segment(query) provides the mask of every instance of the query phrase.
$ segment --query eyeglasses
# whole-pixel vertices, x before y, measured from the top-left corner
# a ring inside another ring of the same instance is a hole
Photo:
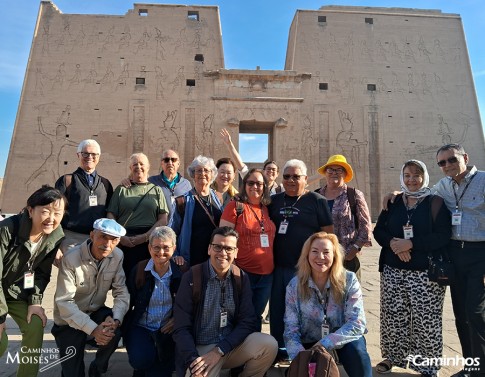
[[[159,252],[163,250],[165,252],[169,252],[174,246],[175,245],[167,246],[169,245],[163,246],[152,246],[152,245],[150,246],[153,251],[158,253]]]
[[[437,164],[439,167],[443,167],[446,166],[446,163],[453,164],[458,162],[458,158],[455,156],[453,156],[445,160],[441,160],[437,162]]]
[[[210,245],[213,249],[214,251],[218,253],[224,251],[229,255],[236,251],[238,247],[226,246],[223,245],[212,243]]]
[[[208,174],[212,172],[211,170],[204,168],[202,169],[197,169],[195,170],[195,174],[198,175]]]
[[[257,186],[255,187],[261,188],[259,187],[264,187],[264,182],[253,181],[249,181],[249,179],[246,183],[246,185],[248,185],[250,187]]]
[[[335,173],[339,174],[339,175],[344,173],[346,171],[342,168],[333,168],[329,167],[326,169],[326,173],[327,172],[331,174]]]
[[[288,174],[284,174],[283,177],[284,180],[292,180],[297,181],[302,177],[305,175],[295,175],[297,174],[292,175]]]
[[[97,153],[92,153],[84,152],[80,152],[81,156],[84,158],[92,157],[94,159],[96,158],[101,154]]]
[[[180,159],[173,157],[164,157],[166,158],[162,158],[162,160],[163,162],[168,163],[171,161],[173,163],[177,162]]]

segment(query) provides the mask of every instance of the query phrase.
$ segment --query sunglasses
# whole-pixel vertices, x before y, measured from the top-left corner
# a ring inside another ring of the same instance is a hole
[[[166,163],[170,163],[168,162],[172,161],[170,162],[174,163],[178,161],[178,158],[172,157],[164,157],[166,158],[162,158],[162,161]]]
[[[246,184],[247,185],[250,187],[251,187],[255,186],[259,188],[260,187],[264,187],[264,182],[252,181],[247,181]]]
[[[284,174],[283,177],[284,180],[292,180],[297,181],[302,177],[305,175],[296,175]]]
[[[333,168],[329,167],[326,169],[326,173],[327,172],[331,174],[335,173],[340,175],[341,174],[342,174],[346,171],[342,168]]]
[[[452,164],[457,163],[458,161],[458,157],[457,159],[456,155],[445,160],[441,160],[437,162],[437,164],[439,167],[443,167],[446,166],[447,163]]]

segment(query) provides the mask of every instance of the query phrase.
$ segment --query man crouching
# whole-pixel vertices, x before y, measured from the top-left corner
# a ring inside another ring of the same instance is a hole
[[[206,262],[194,266],[183,277],[175,301],[174,311],[175,325],[173,337],[176,344],[176,367],[178,376],[203,376],[215,377],[220,375],[220,370],[245,366],[240,376],[262,377],[272,364],[277,352],[277,343],[273,337],[256,331],[256,318],[252,302],[252,293],[248,276],[232,263],[237,255],[238,232],[228,227],[221,227],[214,230],[208,249],[210,259]]]
[[[122,251],[116,247],[121,237],[126,234],[126,230],[113,219],[102,218],[95,221],[89,239],[68,251],[62,260],[58,275],[54,307],[54,325],[52,329],[62,360],[62,376],[70,376],[85,377],[84,356],[84,349],[87,341],[92,340],[99,346],[95,359],[89,367],[89,377],[101,376],[107,369],[110,356],[116,350],[121,334],[119,327],[129,307],[129,295],[125,282],[125,275],[122,267],[123,255]],[[107,293],[111,288],[114,301],[113,309],[108,308],[105,304]]]

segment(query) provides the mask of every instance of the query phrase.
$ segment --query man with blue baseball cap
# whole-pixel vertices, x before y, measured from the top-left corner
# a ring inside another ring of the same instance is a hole
[[[107,369],[110,356],[116,349],[121,335],[120,326],[129,306],[129,295],[125,282],[125,275],[122,267],[123,255],[122,251],[116,247],[121,237],[126,234],[126,230],[113,219],[102,218],[95,221],[89,239],[77,246],[67,251],[63,259],[59,270],[55,295],[54,312],[54,325],[52,329],[62,360],[62,376],[85,376],[84,357],[84,349],[87,341],[93,341],[99,346],[95,359],[89,367],[89,377],[101,376]],[[113,299],[113,308],[108,308],[105,304],[107,293],[111,288]]]

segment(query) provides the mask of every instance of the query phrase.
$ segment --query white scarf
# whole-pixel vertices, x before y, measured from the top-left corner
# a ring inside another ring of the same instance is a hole
[[[429,176],[426,165],[421,161],[413,159],[406,161],[401,170],[400,181],[402,190],[405,196],[410,197],[421,199],[431,194],[431,190],[428,188],[429,180]],[[424,172],[423,179],[423,183],[421,187],[418,191],[413,192],[409,191],[408,187],[404,183],[404,171],[405,165],[410,162],[412,162],[418,165],[422,168]]]

